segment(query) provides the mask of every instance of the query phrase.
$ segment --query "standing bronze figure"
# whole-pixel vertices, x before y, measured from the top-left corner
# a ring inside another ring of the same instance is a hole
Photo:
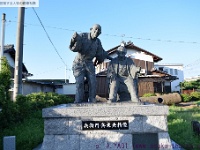
[[[104,50],[98,37],[101,33],[101,27],[99,24],[96,24],[90,29],[90,33],[83,33],[79,34],[75,32],[71,39],[69,48],[74,52],[77,52],[77,56],[75,58],[73,62],[73,67],[72,65],[73,72],[76,82],[76,90],[75,103],[79,103],[84,101],[84,82],[85,78],[88,82],[89,88],[89,95],[88,102],[96,102],[96,82],[95,67],[96,63],[102,63],[106,58],[111,59],[113,59],[112,58],[108,56],[107,52]],[[93,60],[95,57],[97,61],[93,62]]]

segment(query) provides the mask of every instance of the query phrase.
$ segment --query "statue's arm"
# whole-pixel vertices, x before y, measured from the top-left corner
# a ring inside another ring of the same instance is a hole
[[[113,58],[109,56],[108,52],[104,51],[106,53],[104,55],[106,56],[104,57],[110,60],[114,59]]]
[[[113,60],[112,59],[108,66],[107,71],[107,79],[108,83],[110,83],[114,80],[115,80],[117,75],[114,68],[115,64]]]
[[[111,78],[109,77],[112,76],[113,72],[113,67],[112,69],[111,61],[108,65],[107,70],[107,78]]]
[[[98,38],[98,47],[96,55],[96,58],[98,62],[98,64],[102,63],[104,60],[105,59],[113,60],[111,59],[113,58],[108,55],[108,51],[107,53],[103,48],[101,44],[101,42]]]
[[[138,72],[139,73],[141,69],[141,67],[136,67],[135,64],[131,58],[130,60],[129,58],[128,63],[130,69],[130,73],[133,78],[135,78]]]
[[[70,45],[69,46],[70,50],[72,50],[74,52],[79,52],[81,50],[82,44],[82,40],[80,39],[82,39],[80,35],[76,32],[75,32],[72,37],[70,41]]]

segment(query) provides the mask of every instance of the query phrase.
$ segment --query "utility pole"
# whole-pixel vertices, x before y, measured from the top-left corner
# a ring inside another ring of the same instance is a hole
[[[16,47],[15,60],[14,83],[13,100],[14,101],[15,101],[18,94],[22,94],[22,70],[23,54],[23,45],[24,29],[24,21],[25,11],[25,7],[19,7],[18,10],[18,21],[17,34]]]
[[[2,63],[2,59],[4,50],[4,46],[5,34],[5,24],[6,18],[5,20],[6,15],[4,12],[2,15],[2,24],[1,37],[1,42],[0,47],[1,45],[0,54],[0,72],[1,70],[2,66],[1,68]]]

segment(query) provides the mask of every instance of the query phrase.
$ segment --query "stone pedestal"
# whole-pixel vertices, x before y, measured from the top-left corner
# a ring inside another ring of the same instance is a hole
[[[42,150],[128,150],[147,149],[158,150],[171,149],[171,141],[168,134],[167,121],[168,110],[168,106],[158,105],[136,105],[133,103],[125,102],[123,103],[113,103],[109,104],[101,103],[89,104],[91,103],[77,104],[68,104],[60,105],[55,107],[47,108],[43,109],[44,127],[44,131],[45,135],[43,141]]]

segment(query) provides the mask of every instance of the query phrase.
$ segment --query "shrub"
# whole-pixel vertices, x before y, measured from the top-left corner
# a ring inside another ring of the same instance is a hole
[[[17,122],[19,121],[19,116],[20,112],[18,110],[17,106],[14,102],[10,101],[7,101],[7,102],[3,104],[2,109],[0,112],[0,130],[9,126],[11,126]]]
[[[60,104],[73,103],[74,101],[71,97],[64,95],[59,95],[60,103]]]
[[[40,92],[42,93],[33,93],[26,96],[20,95],[19,94],[16,98],[16,102],[14,102],[10,100],[5,101],[5,102],[0,113],[0,129],[7,127],[8,127],[14,123],[20,122],[22,121],[36,111],[40,110],[44,108],[48,107],[65,103],[65,104],[68,103],[73,102],[73,99],[64,95],[60,95],[55,93],[44,93]]]
[[[32,104],[32,109],[37,110],[41,110],[43,108],[49,107],[55,105],[57,105],[65,103],[69,103],[73,102],[73,99],[64,95],[60,95],[56,93],[45,93],[42,92],[38,93],[34,93],[27,95],[27,97]]]
[[[35,110],[41,110],[41,109],[46,107],[53,106],[54,104],[54,99],[50,98],[49,97],[46,93],[41,92],[39,93],[34,93],[27,95],[27,97],[32,104],[32,108]]]
[[[194,100],[195,101],[196,100],[200,100],[200,92],[192,92],[190,95],[193,101]]]
[[[145,97],[156,96],[156,94],[154,93],[146,93],[141,97]]]
[[[20,113],[19,119],[21,120],[26,117],[30,115],[33,111],[32,109],[32,105],[30,101],[27,97],[22,95],[18,95],[16,98],[16,102],[18,109],[18,110]]]
[[[181,94],[182,101],[184,102],[188,102],[192,100],[192,97],[190,95],[186,94]]]

